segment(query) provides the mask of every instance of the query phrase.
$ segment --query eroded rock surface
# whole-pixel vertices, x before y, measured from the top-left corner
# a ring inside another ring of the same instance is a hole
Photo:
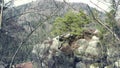
[[[44,68],[102,68],[117,67],[119,68],[120,67],[118,58],[113,57],[119,54],[119,49],[117,47],[113,46],[109,46],[109,48],[106,46],[107,47],[105,51],[104,45],[105,46],[104,44],[103,46],[98,36],[94,35],[92,35],[89,39],[84,38],[80,38],[76,40],[71,42],[67,40],[63,41],[63,39],[61,42],[60,37],[61,36],[58,36],[52,39],[46,40],[42,43],[37,45],[33,48],[33,52],[36,57],[39,57],[40,62],[38,63],[42,63],[41,64],[40,66]],[[70,33],[69,35],[65,36],[66,37],[71,37]],[[37,60],[34,62],[38,62],[38,59]],[[66,38],[64,39],[68,39],[70,38]],[[115,50],[112,50],[113,49]]]

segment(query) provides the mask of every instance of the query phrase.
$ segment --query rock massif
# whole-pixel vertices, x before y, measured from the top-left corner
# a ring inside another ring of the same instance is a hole
[[[89,38],[89,39],[84,38],[80,38],[76,40],[70,44],[68,41],[64,41],[64,42],[60,40],[61,36],[55,37],[56,38],[46,40],[42,43],[34,46],[33,51],[34,57],[39,57],[39,59],[35,59],[33,60],[37,63],[39,62],[38,66],[40,66],[44,68],[107,68],[120,67],[119,60],[118,60],[114,57],[112,57],[110,56],[114,54],[118,55],[120,54],[115,54],[118,53],[120,52],[118,51],[117,51],[109,52],[111,51],[111,47],[110,45],[110,49],[105,49],[105,47],[103,47],[107,45],[103,45],[102,44],[98,36],[94,35],[90,37]],[[69,34],[68,35],[64,35],[64,39],[65,38],[68,37],[66,38],[73,36]],[[115,47],[113,47],[116,49],[119,49]],[[113,52],[117,52],[115,53]],[[63,39],[63,36],[62,37]]]

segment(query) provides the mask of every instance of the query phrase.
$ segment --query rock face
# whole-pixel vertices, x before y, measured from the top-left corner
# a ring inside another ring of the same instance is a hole
[[[88,38],[84,37],[86,38],[80,38],[75,41],[74,41],[71,43],[69,43],[69,37],[73,36],[69,34],[62,36],[58,36],[52,39],[45,40],[44,42],[35,46],[34,45],[33,52],[34,56],[40,58],[38,59],[34,58],[35,63],[39,65],[40,64],[42,64],[36,68],[40,67],[39,68],[41,67],[46,68],[46,67],[49,68],[112,68],[116,67],[119,68],[120,66],[120,60],[119,58],[115,58],[120,55],[118,44],[117,44],[114,46],[109,45],[107,46],[103,45],[100,40],[96,35],[92,35],[92,36]],[[60,38],[62,37],[63,39]],[[63,41],[64,40],[66,41]],[[39,64],[38,63],[39,61]]]
[[[48,41],[41,44],[37,45],[34,47],[32,52],[36,55],[34,56],[41,58],[38,60],[37,58],[36,62],[41,61],[40,63],[42,64],[40,66],[44,68],[73,68],[74,64],[73,61],[74,63],[74,58],[71,56],[72,57],[68,56],[64,55],[66,54],[62,54],[64,53],[60,51],[62,50],[59,50],[60,43],[58,37],[54,38],[50,40],[45,40]],[[52,43],[49,43],[50,42]]]
[[[63,2],[61,2],[54,0],[37,0],[37,1],[27,4],[22,5],[17,7],[11,7],[4,11],[3,13],[3,17],[4,17],[2,21],[3,21],[2,25],[2,29],[0,31],[0,45],[1,43],[0,50],[0,56],[1,54],[0,59],[2,57],[7,57],[13,55],[16,50],[21,42],[30,34],[31,34],[32,31],[36,30],[32,35],[30,39],[25,43],[29,43],[27,44],[32,45],[39,44],[36,47],[40,45],[39,43],[41,40],[41,42],[47,38],[47,36],[49,36],[52,26],[53,23],[56,17],[60,16],[64,16],[65,13],[69,11],[71,7],[75,8],[76,11],[80,11],[78,10],[81,9],[85,11],[89,14],[89,10],[88,9],[87,4],[81,3],[70,3],[71,6],[68,5]],[[22,59],[21,62],[24,61],[26,61],[26,58],[28,55],[27,56],[23,55],[24,56],[19,55],[20,58],[16,58],[15,62],[18,59],[24,58],[22,57],[25,56],[23,61]],[[9,58],[5,58],[4,61],[4,62],[9,63],[11,59]],[[31,47],[25,44],[25,48],[27,48],[26,45],[27,46],[29,47],[26,50],[29,52],[31,51],[28,51]],[[25,50],[20,49],[23,51],[25,51],[21,53],[23,54],[27,52]],[[68,46],[62,49],[63,51],[66,50],[67,47],[70,47]],[[56,46],[51,46],[51,50],[54,47]],[[72,50],[70,49],[66,51],[68,52]],[[42,45],[44,49],[43,42],[42,44]],[[46,44],[44,45],[48,45],[50,44]],[[20,62],[19,59],[18,62]],[[38,28],[37,30],[35,29]],[[57,42],[53,43],[54,44]],[[46,49],[47,51],[47,46]],[[39,29],[38,27],[39,25]],[[24,47],[22,48],[24,49]],[[15,49],[12,49],[13,48]]]
[[[108,62],[110,59],[105,57],[103,46],[101,43],[101,42],[97,36],[93,35],[90,39],[84,39],[86,38],[79,39],[70,44],[69,45],[68,41],[60,41],[60,36],[58,36],[52,39],[46,40],[42,43],[34,46],[33,51],[34,57],[38,57],[38,59],[35,58],[34,60],[37,64],[38,63],[42,65],[39,65],[39,68],[45,67],[50,68],[95,68],[110,67],[108,66],[112,64],[108,64],[107,60]],[[113,63],[114,65],[115,63],[115,66],[119,67],[118,61],[114,60],[115,61],[117,62]],[[71,37],[69,36],[71,35],[67,36],[67,37]],[[106,54],[108,53],[107,51]],[[112,63],[112,60],[111,61]]]
[[[62,42],[60,39],[60,36],[56,37],[52,39],[46,40],[41,44],[36,45],[33,49],[33,52],[36,57],[39,57],[40,62],[38,63],[42,63],[41,64],[40,66],[44,68],[108,68],[112,67],[112,68],[116,67],[119,68],[120,66],[120,61],[116,59],[118,58],[112,57],[119,54],[119,51],[117,50],[112,50],[111,48],[105,50],[105,49],[102,44],[98,36],[93,35],[92,37],[88,39],[84,38],[77,39],[77,40],[72,43],[71,44],[67,41]],[[34,61],[37,62],[38,62],[38,60],[38,59]],[[68,36],[67,37],[68,37],[72,36],[70,35]],[[112,47],[114,46],[110,46],[108,47]],[[117,49],[116,47],[113,48]],[[112,54],[111,49],[113,52]],[[66,38],[66,36],[64,37]]]
[[[98,37],[94,36],[93,36],[91,40],[90,40],[88,44],[89,44],[87,48],[86,49],[85,54],[87,55],[91,55],[93,59],[95,56],[96,58],[101,56],[102,54],[100,42]]]
[[[91,40],[88,41],[84,39],[80,39],[77,41],[77,45],[80,47],[77,49],[76,48],[75,55],[75,56],[80,57],[80,56],[84,56],[89,59],[94,60],[92,59],[100,58],[102,55],[101,47],[100,42],[98,37],[94,36],[93,36]],[[79,42],[79,43],[78,44],[78,42]]]

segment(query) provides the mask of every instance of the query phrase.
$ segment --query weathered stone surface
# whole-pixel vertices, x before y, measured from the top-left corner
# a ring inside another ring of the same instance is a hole
[[[69,41],[62,42],[62,45],[61,42],[59,40],[59,36],[55,38],[48,40],[44,41],[44,43],[43,43],[37,47],[38,49],[38,51],[40,51],[38,56],[40,57],[42,62],[42,66],[46,68],[46,67],[49,68],[111,68],[118,67],[118,68],[120,67],[119,64],[120,62],[116,60],[118,59],[114,57],[116,56],[117,57],[119,53],[119,48],[116,46],[106,46],[106,48],[103,47],[106,45],[102,45],[101,42],[97,36],[93,35],[89,40],[87,39],[79,39],[75,41],[71,45],[67,42]],[[39,50],[40,49],[42,50]]]
[[[115,62],[115,66],[118,68],[120,68],[120,59]]]
[[[87,65],[83,63],[79,62],[76,64],[76,68],[87,68]]]
[[[78,39],[80,40],[76,41],[76,45],[80,47],[79,48],[75,50],[75,55],[77,56],[85,54],[85,51],[88,46],[89,45],[87,40],[83,39]]]
[[[93,36],[91,40],[90,39],[89,44],[85,52],[86,55],[89,55],[93,58],[96,58],[101,57],[102,54],[100,42],[98,37],[94,36]],[[88,56],[88,57],[89,57],[90,56]]]
[[[80,47],[74,51],[76,57],[77,55],[78,58],[82,58],[83,59],[84,58],[86,60],[91,60],[101,58],[103,56],[101,46],[103,45],[100,45],[100,42],[98,37],[94,36],[93,36],[91,40],[87,41],[89,40],[84,39],[80,39],[75,43]]]
[[[65,56],[67,55],[63,54],[64,53],[59,50],[59,42],[57,38],[58,37],[51,39],[53,40],[49,40],[47,41],[52,41],[52,45],[51,43],[47,43],[45,42],[41,44],[35,46],[35,48],[33,48],[33,53],[37,55],[37,57],[41,58],[38,60],[42,61],[40,63],[42,62],[41,66],[44,68],[44,67],[47,68],[73,68],[74,64],[74,58],[71,56]]]
[[[90,68],[100,68],[100,64],[98,63],[94,63],[90,65]]]
[[[113,68],[115,67],[111,64],[111,65],[106,66],[103,68]]]

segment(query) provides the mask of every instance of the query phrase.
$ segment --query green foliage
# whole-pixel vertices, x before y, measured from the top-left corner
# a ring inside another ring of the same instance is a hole
[[[109,27],[113,28],[116,23],[115,16],[114,15],[115,11],[113,10],[109,11],[111,12],[106,13],[106,17],[107,16],[105,20],[106,22],[109,26]]]
[[[100,39],[101,41],[103,39],[103,35],[107,33],[108,32],[105,28],[98,24],[96,24],[96,28],[101,32],[98,34],[98,36]]]
[[[53,23],[52,35],[54,36],[68,33],[76,35],[81,35],[81,34],[83,30],[84,25],[89,23],[90,21],[90,20],[86,14],[82,11],[78,12],[79,13],[70,11],[67,13],[66,13],[64,17],[57,17],[55,20],[54,25]]]

